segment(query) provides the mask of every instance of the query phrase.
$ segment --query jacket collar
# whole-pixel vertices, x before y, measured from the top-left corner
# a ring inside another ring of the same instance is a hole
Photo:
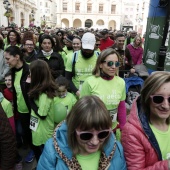
[[[36,58],[43,58],[41,59],[46,58],[43,54],[43,52],[41,50],[37,55],[39,56]],[[50,56],[50,58],[57,58],[56,53],[53,51]]]
[[[76,168],[80,169],[79,166],[80,166],[78,162],[75,157],[74,157],[72,152],[69,146],[68,145],[67,130],[67,126],[65,121],[63,122],[61,122],[56,128],[53,135],[53,141],[55,149],[57,153],[65,163],[69,166],[73,166]],[[102,170],[102,167],[109,166],[110,162],[110,161],[114,155],[115,151],[117,147],[117,144],[113,134],[111,134],[111,135],[108,142],[104,148],[104,152],[101,153],[101,155],[99,163],[99,170]]]

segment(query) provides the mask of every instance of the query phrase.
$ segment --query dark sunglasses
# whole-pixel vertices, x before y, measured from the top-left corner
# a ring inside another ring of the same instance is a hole
[[[114,65],[115,67],[119,67],[120,66],[120,62],[116,61],[115,62],[113,61],[103,61],[103,63],[106,63],[108,67],[110,67]]]
[[[168,99],[169,105],[170,103],[170,96],[167,97],[159,95],[151,95],[150,98],[152,99],[153,103],[157,104],[161,104],[165,99]]]
[[[107,130],[98,131],[96,134],[96,132],[82,131],[81,132],[76,130],[77,135],[81,137],[79,138],[82,140],[90,140],[95,136],[93,135],[97,135],[98,139],[101,140],[102,140],[108,137],[111,131],[111,129],[107,129]]]

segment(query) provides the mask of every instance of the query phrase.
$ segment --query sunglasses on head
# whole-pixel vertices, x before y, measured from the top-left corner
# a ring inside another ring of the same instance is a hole
[[[80,138],[82,140],[91,140],[96,134],[99,140],[102,140],[108,137],[111,131],[111,129],[106,129],[108,130],[104,130],[96,132],[82,131],[81,132],[77,130],[76,129],[76,133]]]
[[[153,103],[157,104],[161,104],[165,99],[168,99],[169,105],[170,103],[170,96],[166,97],[161,95],[151,95],[150,98],[152,99]]]
[[[102,61],[107,64],[108,67],[110,67],[114,65],[115,67],[119,67],[120,66],[120,62],[116,61],[115,62],[113,61]]]

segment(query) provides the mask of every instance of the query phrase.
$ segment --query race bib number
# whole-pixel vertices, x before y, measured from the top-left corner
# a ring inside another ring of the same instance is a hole
[[[110,115],[112,122],[116,122],[117,120],[117,109],[112,109],[114,110],[109,110]]]
[[[33,116],[31,116],[30,121],[30,129],[34,131],[36,131],[38,126],[38,122],[39,124],[38,119],[39,118],[37,118]]]
[[[80,92],[82,90],[82,86],[84,82],[85,81],[80,81],[79,90]]]

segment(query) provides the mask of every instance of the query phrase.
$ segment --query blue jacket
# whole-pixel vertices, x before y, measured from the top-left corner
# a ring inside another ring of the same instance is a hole
[[[42,154],[40,158],[38,163],[37,170],[68,170],[72,168],[70,167],[68,167],[63,160],[59,155],[55,148],[57,147],[55,146],[54,145],[54,141],[52,140],[56,140],[60,150],[69,160],[71,159],[73,155],[71,150],[69,146],[68,147],[67,132],[67,126],[65,122],[57,129],[56,134],[56,139],[49,139],[46,143]],[[126,163],[124,157],[122,145],[117,141],[116,142],[115,138],[113,134],[111,134],[110,138],[106,146],[105,145],[104,151],[107,157],[108,157],[113,149],[115,143],[116,145],[116,147],[115,152],[110,162],[108,170],[126,170]]]

